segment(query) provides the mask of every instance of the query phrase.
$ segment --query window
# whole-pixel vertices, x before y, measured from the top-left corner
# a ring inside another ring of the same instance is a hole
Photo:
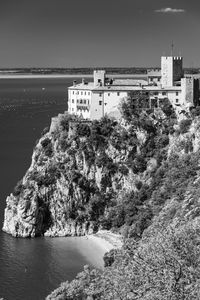
[[[117,96],[120,96],[120,92],[117,92]]]
[[[158,95],[158,92],[154,92],[154,95]]]
[[[83,92],[81,92],[81,95],[83,95]]]
[[[90,95],[90,92],[88,92],[88,95]]]
[[[99,101],[99,105],[102,105],[102,101]]]
[[[103,96],[102,95],[102,93],[99,93],[99,97]]]
[[[84,98],[83,103],[86,104],[86,100]]]
[[[150,80],[153,81],[153,78],[151,76]]]
[[[72,99],[72,103],[74,103],[74,99]]]
[[[74,91],[72,91],[72,94],[74,94]]]
[[[160,82],[160,78],[158,78],[158,82]]]
[[[176,99],[176,103],[180,102],[179,101],[179,99]]]
[[[110,96],[110,93],[108,93],[108,96]]]
[[[86,96],[86,91],[85,94]]]
[[[80,99],[80,104],[82,104],[82,99]]]
[[[79,92],[77,90],[77,95],[79,95]]]
[[[162,92],[163,97],[165,94],[166,96],[166,92]]]
[[[74,108],[72,108],[72,111],[74,111]]]
[[[180,95],[178,94],[180,93],[176,92],[176,96]]]

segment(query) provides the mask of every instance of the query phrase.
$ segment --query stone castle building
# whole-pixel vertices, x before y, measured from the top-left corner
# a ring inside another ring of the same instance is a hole
[[[161,59],[161,69],[155,69],[147,71],[147,80],[125,79],[113,79],[106,76],[105,70],[94,70],[93,82],[88,82],[83,79],[81,83],[77,84],[76,82],[68,88],[68,113],[75,114],[81,116],[86,119],[99,119],[107,114],[108,115],[114,115],[119,114],[118,108],[120,101],[128,96],[130,92],[139,91],[144,92],[149,99],[150,105],[159,106],[159,102],[168,101],[179,111],[187,109],[192,106],[198,105],[199,101],[199,80],[194,78],[193,76],[184,76],[183,69],[183,57],[163,56]]]

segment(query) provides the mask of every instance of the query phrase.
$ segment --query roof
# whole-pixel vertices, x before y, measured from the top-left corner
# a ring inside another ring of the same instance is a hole
[[[68,87],[69,89],[78,90],[92,90],[96,87],[94,87],[94,82],[89,82],[86,84],[87,83],[82,83],[76,84],[72,86]]]
[[[95,92],[105,91],[109,92],[110,91],[120,91],[122,92],[135,91],[181,91],[181,86],[175,86],[162,88],[161,86],[155,86],[147,85],[147,81],[143,80],[142,81],[146,84],[136,85],[128,85],[129,82],[134,82],[131,80],[125,79],[127,80],[116,80],[114,84],[107,85],[103,86],[94,86],[94,83],[92,82],[88,82],[87,84],[83,83],[80,83],[69,87],[69,89],[78,90],[87,90]],[[124,84],[122,84],[116,85],[117,82],[122,83]],[[137,80],[140,82],[141,80]]]
[[[135,86],[142,85],[146,85],[147,83],[147,81],[142,79],[114,79],[113,83],[112,84],[112,85],[117,86],[131,86],[131,85]]]
[[[93,92],[99,91],[97,92],[104,91],[108,91],[106,92],[113,91],[122,91],[120,92],[127,91],[162,91],[181,91],[181,86],[166,87],[164,88],[157,86],[147,86],[149,85],[141,86],[114,86],[110,85],[112,86],[100,86],[93,89]]]
[[[161,77],[161,70],[153,69],[155,70],[148,70],[147,72],[147,76],[150,77]]]

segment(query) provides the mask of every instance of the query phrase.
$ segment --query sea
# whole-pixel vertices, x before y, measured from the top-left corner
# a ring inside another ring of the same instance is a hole
[[[53,290],[59,286],[61,282],[74,279],[77,273],[83,270],[83,265],[89,265],[96,268],[103,268],[102,251],[99,250],[98,246],[84,238],[75,237],[51,238],[43,237],[26,239],[20,238],[15,238],[1,231],[4,215],[4,210],[6,206],[6,197],[12,192],[15,185],[23,176],[31,163],[31,157],[36,141],[40,138],[42,130],[50,125],[51,117],[52,117],[67,110],[67,90],[68,86],[72,85],[74,78],[6,79],[1,78],[0,81],[0,298],[7,300],[37,300],[44,299]]]

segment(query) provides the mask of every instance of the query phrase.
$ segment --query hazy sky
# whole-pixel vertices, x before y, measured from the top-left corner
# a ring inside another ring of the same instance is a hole
[[[170,46],[172,39],[174,42],[174,54],[184,56],[184,66],[200,66],[200,0],[194,0],[0,0],[0,67],[54,67],[121,66],[159,66],[161,54],[170,54]]]

